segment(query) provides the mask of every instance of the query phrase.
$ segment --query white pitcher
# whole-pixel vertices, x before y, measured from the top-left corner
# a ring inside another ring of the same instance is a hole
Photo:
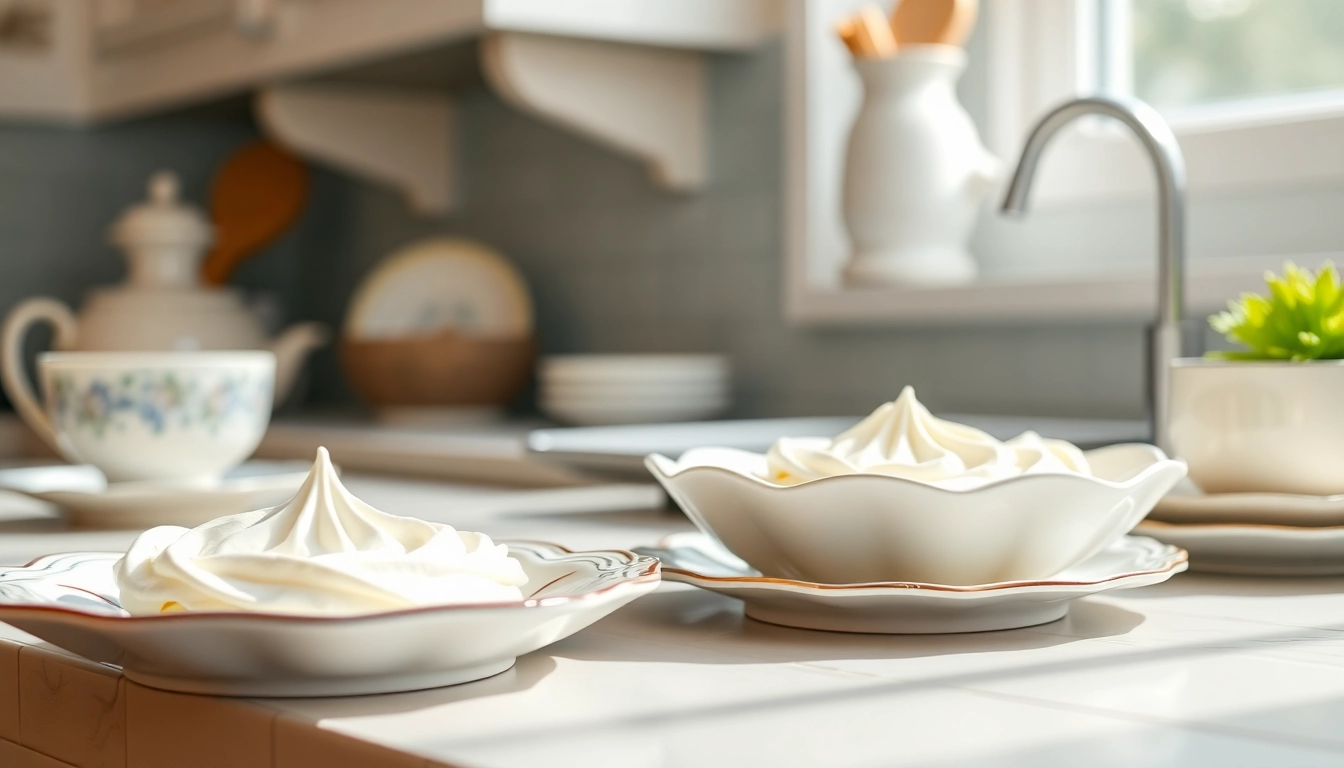
[[[844,271],[848,284],[951,284],[971,281],[978,269],[966,248],[982,197],[994,186],[1002,171],[1001,163],[983,147],[970,116],[956,99],[955,84],[966,63],[966,53],[959,47],[940,45],[906,46],[899,55],[884,59],[861,59],[854,62],[864,86],[865,97],[849,137],[843,192],[844,219],[854,249]]]

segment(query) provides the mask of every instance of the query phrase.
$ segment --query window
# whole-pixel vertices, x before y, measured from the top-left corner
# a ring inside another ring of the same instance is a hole
[[[1328,104],[1344,103],[1344,4],[1338,0],[1101,0],[1105,9],[1100,16],[1101,52],[1115,47],[1116,53],[1108,57],[1107,85],[1119,86],[1174,117],[1233,108],[1271,110],[1283,104],[1312,102]]]
[[[1170,122],[1185,151],[1192,190],[1257,186],[1344,178],[1344,3],[1339,0],[1017,0],[989,5],[991,142],[1004,157],[1014,157],[1033,121],[1053,104],[1083,93],[1102,92],[1135,96],[1157,107]],[[1039,200],[1046,204],[1080,202],[1133,194],[1148,187],[1146,165],[1119,132],[1086,122],[1055,151],[1068,158],[1043,174]]]

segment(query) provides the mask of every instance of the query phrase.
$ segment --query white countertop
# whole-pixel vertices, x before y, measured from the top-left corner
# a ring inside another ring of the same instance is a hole
[[[777,627],[743,619],[739,603],[692,588],[670,584],[573,637],[520,659],[515,669],[485,681],[427,692],[351,699],[256,701],[255,707],[444,764],[467,766],[749,766],[1125,766],[1303,767],[1344,764],[1344,579],[1247,579],[1184,574],[1163,585],[1082,600],[1063,621],[1030,629],[969,635],[911,637],[833,634]],[[689,527],[682,518],[658,511],[552,513],[525,502],[530,491],[497,491],[488,505],[467,503],[480,492],[439,483],[354,476],[347,478],[352,491],[387,511],[444,520],[496,536],[552,540],[570,547],[631,547]],[[134,532],[65,532],[36,505],[5,494],[0,497],[0,563],[18,563],[54,551],[125,548]],[[0,636],[24,638],[0,624]]]

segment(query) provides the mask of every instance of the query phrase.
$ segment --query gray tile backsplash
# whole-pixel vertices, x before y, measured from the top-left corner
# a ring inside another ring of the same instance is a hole
[[[444,220],[418,219],[393,192],[317,169],[310,207],[296,230],[241,271],[243,286],[280,296],[291,318],[314,317],[338,324],[355,283],[386,253],[414,239],[438,233],[481,238],[514,258],[533,288],[544,349],[551,352],[714,351],[732,354],[737,367],[738,415],[863,413],[911,383],[934,408],[960,411],[1137,417],[1142,411],[1142,332],[1138,326],[1047,325],[824,330],[789,327],[781,309],[781,58],[777,45],[756,53],[712,58],[712,182],[702,194],[678,195],[653,187],[639,163],[511,110],[483,88],[461,93],[462,207]],[[173,115],[90,131],[0,126],[0,307],[40,291],[76,301],[88,287],[113,281],[123,272],[119,258],[104,242],[106,227],[128,202],[140,196],[145,177],[158,166],[178,169],[189,197],[203,201],[211,171],[229,151],[256,134],[245,114],[229,112]],[[332,351],[319,355],[308,398],[321,404],[348,399]]]

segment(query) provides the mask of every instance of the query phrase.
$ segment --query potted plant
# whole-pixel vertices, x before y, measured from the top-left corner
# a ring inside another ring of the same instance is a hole
[[[1317,495],[1344,494],[1344,291],[1336,267],[1328,261],[1316,272],[1287,263],[1281,276],[1266,273],[1267,294],[1246,294],[1230,302],[1228,310],[1210,317],[1210,325],[1241,349],[1212,352],[1202,359],[1180,359],[1172,365],[1170,435],[1174,451],[1188,462],[1191,479],[1207,493],[1275,492]]]

